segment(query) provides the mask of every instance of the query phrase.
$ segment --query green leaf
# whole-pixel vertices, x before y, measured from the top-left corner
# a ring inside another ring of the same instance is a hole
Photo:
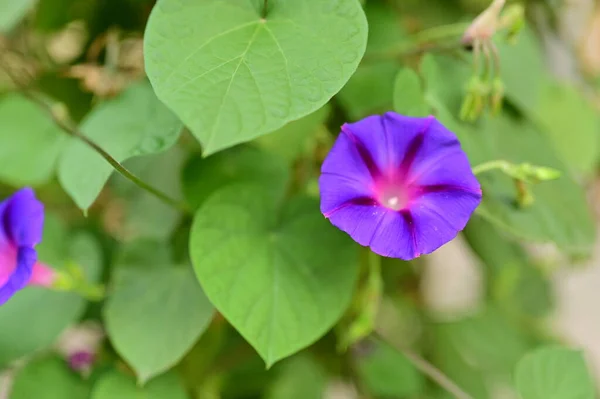
[[[424,92],[422,87],[420,78],[416,72],[410,68],[404,68],[397,74],[394,86],[394,93],[393,97],[394,105],[394,110],[399,113],[407,116],[422,117],[430,114],[430,106],[425,102]]]
[[[276,131],[260,137],[254,142],[260,147],[282,156],[289,162],[293,162],[304,153],[308,152],[314,144],[314,138],[320,127],[322,127],[329,115],[331,106],[327,105],[312,113],[295,121],[289,123]]]
[[[495,226],[480,217],[474,216],[469,222],[464,232],[465,237],[474,251],[487,267],[489,285],[498,304],[508,311],[521,315],[532,317],[545,317],[553,310],[555,300],[551,282],[529,259],[527,254],[517,242],[510,241],[498,232]]]
[[[29,363],[16,374],[13,386],[10,395],[10,399],[29,399],[33,398],[38,399],[87,399],[89,396],[89,387],[84,382],[81,377],[68,368],[67,363],[62,359],[53,356],[34,360]]]
[[[517,389],[522,399],[595,399],[595,385],[590,376],[582,352],[561,347],[545,347],[536,350],[523,357],[518,364],[515,373],[515,381]]]
[[[150,85],[145,82],[132,86],[119,96],[100,105],[82,122],[81,131],[119,162],[138,156],[158,153],[166,150],[176,142],[182,129],[182,123],[155,96]],[[113,167],[96,152],[77,138],[73,138],[63,154],[59,166],[59,179],[64,189],[81,209],[86,211],[96,199],[113,171]]]
[[[49,181],[53,175],[58,156],[63,147],[67,137],[40,108],[29,100],[17,94],[10,94],[0,100],[0,161],[0,180],[13,186],[19,187],[27,185],[40,185]]]
[[[36,0],[0,0],[0,33],[4,33],[13,29],[26,15],[30,9],[32,9],[36,2]]]
[[[371,1],[366,3],[365,12],[369,26],[369,32],[367,46],[367,55],[372,55],[385,53],[391,51],[408,42],[409,36],[398,17],[398,15],[391,4],[386,2],[375,2]]]
[[[545,137],[529,124],[518,122],[506,116],[501,116],[487,121],[484,130],[479,132],[485,139],[489,148],[493,148],[494,158],[516,163],[529,162],[534,164],[553,168],[563,173],[559,179],[538,184],[531,187],[535,201],[531,206],[523,208],[515,204],[516,192],[513,181],[499,172],[484,174],[479,177],[484,193],[484,198],[478,210],[479,214],[500,227],[520,238],[535,242],[553,242],[564,251],[574,254],[586,254],[590,252],[594,244],[596,232],[592,217],[588,207],[583,189],[571,178],[567,169],[556,156],[551,145]]]
[[[284,161],[277,156],[247,145],[242,145],[227,150],[206,158],[198,157],[192,158],[183,171],[184,192],[187,199],[194,208],[199,207],[215,190],[234,183],[247,182],[262,185],[275,193],[279,193],[287,183],[289,176],[288,167]]]
[[[489,373],[502,373],[506,375],[510,374],[518,361],[526,352],[530,346],[526,336],[497,310],[492,307],[489,307],[482,312],[469,318],[446,324],[446,332],[463,359],[479,370]]]
[[[306,198],[299,198],[280,207],[276,196],[260,186],[240,184],[226,187],[215,193],[200,207],[195,216],[190,239],[191,256],[197,276],[210,300],[216,307],[259,353],[268,366],[316,341],[339,319],[350,303],[358,272],[356,248],[346,236],[328,223],[320,214],[317,202]]]
[[[498,39],[496,42],[500,58],[501,68],[501,78],[505,86],[506,96],[511,102],[515,104],[527,115],[532,115],[532,114],[543,98],[543,86],[548,73],[546,66],[547,62],[545,61],[539,41],[533,29],[526,27],[519,35],[516,44],[511,44],[504,40]]]
[[[213,314],[213,308],[195,279],[191,267],[184,265],[178,266],[159,264],[149,264],[146,259],[133,259],[130,255],[127,265],[121,265],[114,271],[114,286],[104,309],[104,318],[109,337],[117,352],[133,367],[141,384],[178,363],[208,326]]]
[[[0,323],[3,327],[0,331],[0,367],[23,356],[52,345],[62,331],[78,319],[85,309],[86,301],[76,294],[57,292],[35,287],[28,287],[17,293],[13,298],[0,308]],[[52,267],[60,268],[66,266],[67,262],[74,262],[82,267],[90,281],[96,281],[99,275],[101,266],[101,258],[100,249],[96,241],[86,233],[69,234],[61,224],[60,220],[47,213],[44,229],[44,240],[38,247],[39,259]],[[23,326],[33,326],[34,324],[44,328],[23,328]]]
[[[112,186],[118,194],[116,201],[121,202],[123,209],[123,220],[119,225],[118,234],[120,240],[131,241],[142,238],[161,240],[166,240],[173,234],[181,220],[182,213],[155,196],[133,185],[129,181],[119,174],[114,174],[112,182]],[[175,199],[183,198],[181,179],[173,177],[181,175],[187,154],[181,147],[176,146],[164,153],[131,159],[124,165],[141,179]]]
[[[356,72],[336,97],[350,118],[355,121],[376,113],[382,113],[391,109],[394,92],[394,80],[399,68],[395,62],[381,62],[379,63],[362,65]]]
[[[594,172],[600,153],[599,136],[600,128],[600,119],[595,108],[574,86],[549,81],[544,88],[539,107],[535,111],[544,132],[550,137],[556,151],[572,170],[590,175]]]
[[[168,373],[158,377],[143,387],[138,386],[133,378],[127,376],[115,371],[111,371],[102,376],[95,385],[92,391],[91,399],[167,399],[189,399],[182,383],[177,375],[173,373]]]
[[[320,0],[289,1],[273,0],[269,2],[266,19],[261,17],[263,1],[207,0],[197,3],[178,0],[160,0],[154,8],[148,22],[144,44],[147,73],[159,97],[174,110],[203,145],[204,154],[208,155],[275,130],[318,109],[337,93],[355,71],[365,51],[367,36],[367,22],[358,0],[336,0],[324,2]]]
[[[387,344],[382,342],[376,342],[374,347],[370,349],[369,353],[358,358],[357,370],[361,378],[371,394],[378,397],[411,397],[419,395],[424,389],[425,385],[425,381],[422,375],[403,354],[399,353]]]
[[[468,67],[447,57],[436,57],[427,55],[420,66],[426,82],[426,101],[430,104],[438,118],[451,130],[456,133],[472,165],[495,160],[504,160],[516,164],[527,163],[555,169],[562,173],[559,179],[538,184],[532,187],[535,203],[527,208],[519,207],[516,203],[516,190],[512,180],[498,171],[478,175],[484,194],[483,201],[477,212],[493,223],[521,239],[536,242],[553,242],[564,251],[574,254],[589,254],[594,242],[595,230],[582,188],[572,179],[568,170],[556,155],[552,143],[529,122],[515,119],[504,113],[496,117],[484,117],[475,125],[458,122],[454,116],[460,106],[462,96],[460,87],[457,83],[468,71]],[[454,115],[450,109],[456,109]]]
[[[327,382],[327,376],[325,371],[320,364],[307,355],[301,354],[281,363],[281,367],[278,375],[276,379],[269,387],[266,399],[322,399],[325,393]]]

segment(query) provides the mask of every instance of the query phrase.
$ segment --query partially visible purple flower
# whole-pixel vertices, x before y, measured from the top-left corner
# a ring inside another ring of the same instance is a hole
[[[32,189],[25,188],[18,191],[0,204],[0,306],[8,300],[18,291],[28,285],[51,286],[55,278],[54,270],[38,261],[35,246],[41,241],[44,217],[44,208],[42,203],[38,201]]]
[[[322,167],[319,183],[321,196],[321,211],[335,226],[349,234],[355,241],[380,255],[408,260],[430,253],[451,240],[463,229],[482,198],[481,189],[456,136],[432,116],[424,118],[405,117],[392,112],[381,115],[370,116],[358,122],[342,125],[342,131]]]

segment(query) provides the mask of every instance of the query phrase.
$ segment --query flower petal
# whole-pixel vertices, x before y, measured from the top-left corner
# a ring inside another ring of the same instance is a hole
[[[415,148],[415,141],[427,128],[433,117],[420,118],[403,116],[392,112],[388,112],[383,115],[371,116],[355,123],[347,124],[342,127],[343,132],[350,132],[364,147],[372,158],[373,162],[382,173],[387,174],[398,170],[405,159],[407,154],[411,155],[411,146]]]
[[[389,210],[378,205],[368,204],[350,203],[328,216],[330,222],[341,230],[349,234],[355,241],[364,246],[368,246],[377,254],[384,256],[399,258],[407,260],[416,257],[415,253],[413,237],[410,221],[406,219],[402,213]]]
[[[417,250],[422,254],[428,254],[455,238],[459,231],[463,230],[472,214],[482,200],[480,194],[456,190],[445,191],[431,192],[423,195],[410,209],[415,225],[415,233]]]
[[[8,203],[3,215],[2,221],[8,240],[16,247],[33,247],[40,242],[42,238],[44,215],[44,206],[35,196],[34,191],[30,188],[25,188],[16,192],[9,198]]]
[[[34,249],[26,247],[22,247],[18,249],[17,258],[17,265],[13,272],[5,283],[5,284],[0,287],[0,305],[4,304],[7,301],[18,291],[25,287],[30,279],[32,274],[33,267],[37,259],[37,254]]]

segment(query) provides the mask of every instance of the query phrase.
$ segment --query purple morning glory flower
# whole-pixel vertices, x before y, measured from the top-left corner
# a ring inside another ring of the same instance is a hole
[[[2,305],[16,293],[27,285],[34,285],[49,286],[53,283],[55,276],[53,269],[37,261],[37,253],[34,247],[41,241],[44,217],[44,208],[42,203],[37,200],[32,189],[25,188],[16,192],[12,196],[0,203],[0,305]]]
[[[481,189],[456,136],[433,117],[419,118],[402,116],[392,112],[381,115],[370,116],[358,122],[343,125],[339,137],[323,164],[319,181],[321,197],[321,211],[335,226],[349,234],[355,241],[380,255],[408,260],[430,253],[451,240],[463,229],[482,198]]]

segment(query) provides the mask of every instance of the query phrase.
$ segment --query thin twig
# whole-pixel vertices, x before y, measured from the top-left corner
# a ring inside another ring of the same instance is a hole
[[[185,213],[190,213],[191,211],[186,204],[175,199],[148,184],[136,176],[97,144],[85,135],[73,125],[65,120],[61,115],[58,115],[53,106],[37,95],[22,82],[0,58],[0,65],[5,71],[8,76],[19,89],[21,94],[39,106],[45,112],[49,115],[55,124],[69,135],[82,141],[101,156],[119,173],[142,189],[150,193],[169,205]]]
[[[441,387],[451,394],[457,399],[474,399],[457,385],[441,371],[425,359],[409,349],[400,347],[394,344],[387,339],[380,333],[376,331],[372,334],[380,340],[386,343],[402,354],[420,371],[434,381]]]

